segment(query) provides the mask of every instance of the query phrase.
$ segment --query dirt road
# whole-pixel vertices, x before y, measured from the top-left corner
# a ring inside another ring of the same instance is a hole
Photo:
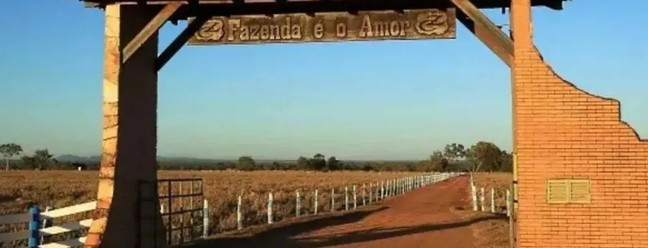
[[[404,195],[395,197],[360,211],[308,220],[298,223],[290,223],[265,230],[258,230],[251,233],[216,237],[197,247],[276,247],[280,248],[295,247],[333,247],[356,248],[378,248],[382,247],[397,248],[401,247],[408,248],[471,248],[476,247],[472,227],[476,223],[497,217],[485,216],[474,218],[466,218],[457,213],[457,208],[466,206],[468,202],[469,177],[461,176],[415,190]]]

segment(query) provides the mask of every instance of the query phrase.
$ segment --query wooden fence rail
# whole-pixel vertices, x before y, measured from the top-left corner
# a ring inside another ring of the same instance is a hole
[[[0,243],[6,244],[15,241],[27,239],[28,247],[58,248],[59,247],[73,247],[83,245],[86,237],[78,237],[58,242],[54,242],[46,244],[40,244],[41,238],[49,236],[78,230],[89,227],[92,220],[88,219],[66,223],[56,226],[41,228],[41,221],[52,221],[52,219],[94,210],[96,206],[96,201],[85,203],[40,213],[38,206],[31,206],[29,213],[0,216],[0,225],[5,224],[13,224],[28,223],[30,227],[26,230],[6,233],[0,233]]]

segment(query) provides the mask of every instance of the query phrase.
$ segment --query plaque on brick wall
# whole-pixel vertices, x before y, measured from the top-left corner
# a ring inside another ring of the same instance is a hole
[[[547,181],[547,203],[553,204],[576,203],[590,203],[591,199],[591,193],[590,180],[586,179],[551,179]]]

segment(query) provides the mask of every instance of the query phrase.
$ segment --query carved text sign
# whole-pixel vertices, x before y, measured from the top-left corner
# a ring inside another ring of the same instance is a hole
[[[313,15],[301,14],[283,14],[270,17],[265,15],[221,17],[215,17],[207,21],[187,43],[195,45],[238,44],[253,43],[280,43],[303,42],[368,40],[442,39],[451,39],[456,37],[456,27],[455,10],[451,8],[446,10],[433,9],[405,10],[401,13],[393,11],[375,11],[359,12],[355,15],[344,12],[322,13]]]

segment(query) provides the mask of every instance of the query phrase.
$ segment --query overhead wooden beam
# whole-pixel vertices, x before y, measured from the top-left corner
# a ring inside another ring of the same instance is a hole
[[[156,15],[150,21],[124,48],[123,52],[122,63],[126,63],[131,56],[155,33],[160,29],[167,20],[182,6],[182,2],[170,2]]]
[[[461,23],[465,26],[472,32],[491,50],[506,64],[510,67],[512,66],[513,58],[513,43],[510,38],[502,31],[469,0],[449,0],[458,8],[457,17]]]
[[[201,15],[189,22],[188,26],[173,40],[157,58],[155,62],[155,67],[156,71],[161,70],[168,61],[177,53],[196,32],[211,18],[205,15]]]

